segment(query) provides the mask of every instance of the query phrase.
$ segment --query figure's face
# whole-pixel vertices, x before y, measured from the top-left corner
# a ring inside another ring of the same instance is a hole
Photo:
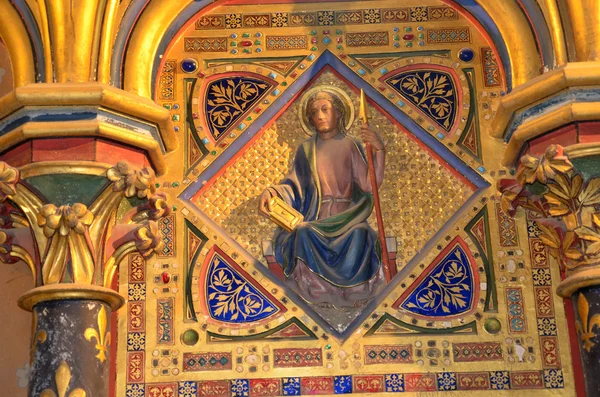
[[[311,105],[310,110],[310,118],[318,133],[324,133],[336,131],[339,115],[337,109],[333,106],[329,100],[325,99],[316,99]]]

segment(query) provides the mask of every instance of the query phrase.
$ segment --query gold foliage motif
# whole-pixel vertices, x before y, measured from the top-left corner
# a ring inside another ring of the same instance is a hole
[[[16,194],[16,186],[19,181],[19,172],[16,168],[10,167],[6,162],[0,162],[0,202],[4,202],[7,198]]]
[[[144,225],[137,229],[135,233],[135,241],[137,250],[145,257],[149,257],[154,252],[160,252],[164,244],[162,240],[162,236],[159,229],[158,223],[155,221],[149,221]]]
[[[32,364],[37,348],[38,343],[44,343],[47,339],[47,332],[42,329],[36,331],[37,327],[37,312],[33,310],[32,331],[33,334],[31,339],[30,354],[30,364]]]
[[[153,170],[149,168],[138,169],[125,161],[120,161],[117,165],[111,168],[107,172],[107,178],[113,182],[113,191],[124,191],[127,198],[136,196],[141,199],[146,198],[149,193],[154,193],[155,189],[155,174]]]
[[[580,173],[576,172],[561,146],[551,144],[542,156],[536,157],[527,154],[521,158],[516,180],[502,180],[499,187],[502,193],[502,207],[508,214],[514,214],[518,207],[522,207],[537,214],[536,222],[541,233],[539,238],[550,248],[550,252],[568,272],[600,261],[600,177],[585,181]],[[546,190],[540,195],[534,194],[540,184]]]
[[[49,238],[53,236],[58,229],[61,236],[68,236],[71,230],[78,234],[84,234],[86,226],[90,226],[94,218],[93,214],[89,211],[85,205],[80,203],[77,203],[72,206],[61,206],[58,208],[52,204],[47,204],[42,207],[37,217],[39,226],[43,227],[45,236]]]
[[[600,314],[596,313],[589,318],[589,304],[583,293],[580,292],[577,303],[578,314],[580,319],[576,321],[576,329],[579,334],[584,347],[589,354],[595,343],[590,340],[596,337],[597,333],[593,331],[595,326],[600,330]]]
[[[97,342],[95,346],[99,353],[96,356],[102,364],[106,359],[106,353],[110,344],[111,335],[107,328],[108,322],[106,310],[104,306],[102,306],[98,314],[98,330],[91,328],[87,328],[84,333],[85,338],[90,342],[92,338],[95,338]]]
[[[39,397],[86,397],[86,393],[82,388],[77,388],[73,390],[67,394],[67,391],[70,390],[69,386],[72,376],[69,366],[64,360],[60,365],[56,372],[55,379],[56,383],[56,387],[57,393],[50,389],[43,390]]]

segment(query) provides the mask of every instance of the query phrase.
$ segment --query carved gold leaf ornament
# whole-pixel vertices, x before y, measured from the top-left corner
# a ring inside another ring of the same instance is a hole
[[[4,201],[9,197],[15,195],[17,191],[16,186],[19,180],[19,173],[18,169],[11,167],[5,162],[0,162],[0,202]]]
[[[154,252],[160,252],[164,245],[157,221],[149,221],[143,226],[137,229],[135,233],[135,241],[136,247],[142,256],[146,257],[150,256]]]
[[[522,157],[516,180],[502,180],[499,184],[499,188],[502,193],[502,208],[509,214],[513,216],[519,206],[537,214],[536,222],[541,233],[539,237],[562,266],[570,271],[600,262],[600,178],[595,178],[585,181],[582,175],[573,169],[573,165],[565,154],[563,148],[557,145],[550,145],[543,156],[537,157],[526,155]],[[541,196],[534,194],[528,186],[539,184],[546,188]]]
[[[576,321],[576,331],[580,334],[580,338],[584,345],[584,347],[587,351],[589,353],[594,345],[596,344],[590,340],[596,337],[597,333],[593,331],[595,326],[600,330],[600,314],[596,313],[589,318],[589,304],[583,293],[580,292],[577,303],[578,314],[580,319]]]
[[[73,390],[67,394],[72,376],[71,371],[68,364],[64,360],[60,365],[55,374],[56,388],[57,393],[50,389],[45,389],[40,395],[40,397],[86,397],[86,393],[82,388],[77,388]]]
[[[129,198],[136,196],[141,199],[146,197],[151,193],[155,193],[155,187],[154,185],[156,177],[154,171],[149,168],[138,169],[135,167],[124,161],[120,161],[115,167],[110,168],[107,172],[107,178],[113,182],[113,191],[124,191],[125,196]]]
[[[98,350],[98,354],[96,356],[102,364],[106,359],[106,353],[110,344],[111,335],[109,331],[107,331],[108,318],[105,307],[102,306],[98,314],[98,330],[91,328],[87,328],[84,333],[85,338],[90,342],[94,337],[96,340],[96,349]]]

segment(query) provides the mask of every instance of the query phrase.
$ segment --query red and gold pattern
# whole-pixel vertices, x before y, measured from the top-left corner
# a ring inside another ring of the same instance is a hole
[[[559,347],[558,338],[555,336],[540,336],[540,346],[542,353],[542,362],[543,368],[560,368],[561,364],[559,350],[558,345]]]
[[[457,373],[457,384],[459,390],[490,390],[490,380],[489,373]]]
[[[138,254],[139,253],[134,253],[129,256],[129,283],[142,283],[146,281],[145,261],[142,255]]]
[[[415,373],[411,374],[405,374],[405,387],[407,392],[416,392],[437,391],[436,378],[435,374],[428,374],[424,373],[422,374]]]
[[[353,393],[374,393],[385,392],[384,388],[385,384],[383,375],[357,375],[353,377]]]
[[[278,368],[297,367],[307,367],[322,366],[323,362],[321,349],[295,349],[274,349],[274,367]]]
[[[129,316],[128,327],[128,332],[145,332],[145,301],[132,301],[128,303],[128,312]]]
[[[144,352],[127,352],[127,383],[144,383],[144,368],[145,364],[144,359]]]
[[[229,381],[225,380],[210,380],[208,381],[202,381],[198,382],[198,397],[231,397],[231,387]]]
[[[456,362],[465,362],[488,361],[503,360],[502,344],[497,342],[482,342],[480,343],[457,343],[453,344],[454,360]]]
[[[511,388],[516,389],[530,389],[543,388],[544,386],[541,371],[519,371],[517,372],[511,372],[510,375]]]
[[[334,393],[334,388],[333,377],[310,377],[306,378],[301,378],[301,395],[329,395]]]
[[[146,395],[149,397],[177,397],[178,391],[178,387],[177,383],[161,383],[159,384],[150,384],[146,385]]]
[[[250,379],[250,395],[257,397],[266,397],[281,396],[281,383],[280,379]]]

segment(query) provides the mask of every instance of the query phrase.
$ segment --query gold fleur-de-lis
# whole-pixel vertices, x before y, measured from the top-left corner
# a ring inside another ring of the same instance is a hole
[[[30,364],[32,364],[38,344],[46,342],[47,336],[47,332],[42,329],[36,332],[37,324],[37,312],[34,311],[33,313],[32,334],[30,352]]]
[[[86,393],[83,389],[79,388],[72,390],[67,396],[67,391],[69,390],[69,386],[72,375],[68,364],[64,360],[59,367],[56,372],[55,378],[56,382],[56,388],[58,395],[51,389],[45,389],[40,395],[40,397],[86,397]]]
[[[588,318],[589,314],[589,304],[584,295],[580,292],[577,303],[579,318],[581,319],[576,321],[576,329],[579,334],[584,346],[588,353],[589,353],[594,345],[596,344],[590,340],[598,335],[593,331],[595,325],[600,329],[600,313],[596,313],[590,318]]]
[[[106,354],[108,347],[110,344],[110,332],[107,332],[107,314],[104,306],[102,306],[99,312],[98,317],[98,330],[91,328],[87,328],[84,333],[85,338],[89,341],[93,338],[97,340],[96,349],[100,352],[95,356],[101,361],[99,362],[104,362],[106,359]]]

